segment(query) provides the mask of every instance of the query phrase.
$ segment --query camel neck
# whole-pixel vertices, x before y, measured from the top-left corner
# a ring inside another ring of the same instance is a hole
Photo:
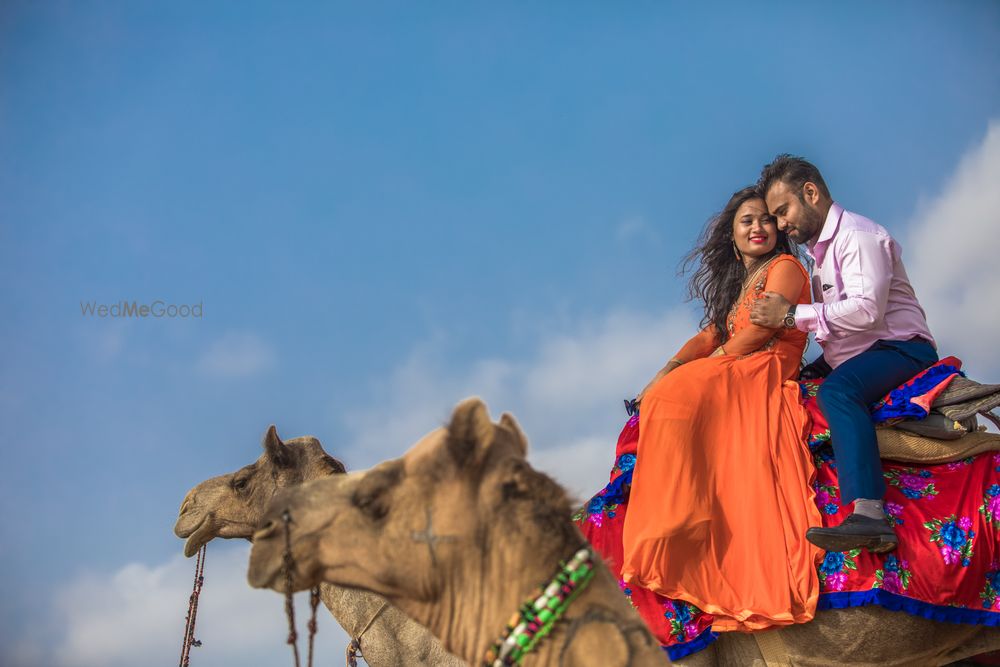
[[[571,558],[561,561],[559,569],[548,581],[544,583],[521,604],[518,611],[508,622],[503,633],[485,654],[484,663],[490,667],[501,667],[512,664],[519,664],[552,630],[565,614],[570,605],[586,588],[593,577],[597,561],[594,553],[589,545],[578,549]]]
[[[523,667],[545,667],[570,664],[585,667],[611,664],[625,656],[633,656],[632,665],[661,665],[665,662],[662,650],[644,623],[631,607],[603,562],[597,557],[594,562],[594,576],[569,605],[564,616],[522,661]],[[585,542],[581,537],[578,543],[567,544],[543,557],[538,551],[527,549],[520,559],[499,561],[490,569],[492,581],[484,580],[485,585],[480,593],[490,592],[488,596],[478,594],[469,597],[466,605],[456,604],[464,610],[452,618],[465,620],[452,629],[452,635],[440,634],[447,648],[473,665],[482,665],[487,651],[498,639],[524,603],[537,596],[539,586],[550,581],[560,568],[559,561],[570,558]],[[594,638],[607,650],[593,651]],[[604,642],[604,636],[611,636],[611,641]]]
[[[587,542],[574,530],[572,536],[555,542],[549,534],[549,544],[513,539],[499,540],[482,551],[483,557],[460,572],[449,573],[440,598],[427,603],[399,600],[401,609],[437,636],[448,651],[474,666],[482,665],[487,652],[503,633],[508,624],[527,600],[537,597],[539,586],[549,582],[560,568],[560,561],[568,559]],[[614,656],[632,655],[632,666],[665,664],[662,649],[619,589],[616,580],[597,557],[593,578],[568,607],[565,615],[523,660],[524,667],[544,667],[569,664],[587,667],[615,663]],[[596,642],[616,652],[610,655],[589,648]],[[609,633],[613,640],[606,642],[601,638]]]
[[[447,650],[473,665],[481,665],[487,651],[503,633],[507,624],[529,597],[537,594],[539,586],[548,582],[560,568],[560,561],[570,558],[585,543],[581,535],[578,544],[552,545],[534,545],[505,540],[484,551],[484,557],[461,572],[449,573],[439,600],[426,604],[399,601],[401,608],[440,639]],[[539,645],[550,643],[548,638]]]
[[[552,667],[570,665],[581,667],[602,667],[608,664],[627,664],[633,667],[661,666],[667,662],[664,652],[643,621],[630,606],[610,572],[602,565],[597,568],[593,579],[573,603],[564,617],[551,633],[522,663],[524,667]]]

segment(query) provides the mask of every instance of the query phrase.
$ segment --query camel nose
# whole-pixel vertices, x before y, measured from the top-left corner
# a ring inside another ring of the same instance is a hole
[[[180,507],[179,515],[183,515],[194,503],[194,490],[191,490],[185,497]]]

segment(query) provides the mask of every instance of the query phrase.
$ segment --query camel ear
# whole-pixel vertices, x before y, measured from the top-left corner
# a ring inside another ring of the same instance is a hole
[[[280,467],[286,467],[292,464],[292,459],[289,450],[279,437],[275,427],[272,423],[268,429],[263,440],[263,447],[269,459],[276,465]]]
[[[526,457],[528,444],[526,437],[515,418],[510,414],[505,412],[502,415],[499,422],[500,427],[507,429],[514,437],[516,445],[522,457]]]
[[[491,421],[486,405],[478,398],[469,398],[458,404],[453,412],[448,428],[447,445],[449,452],[459,466],[464,466],[477,458],[476,454],[485,450],[492,443],[495,433],[495,426]]]
[[[531,489],[532,482],[537,480],[537,475],[533,475],[531,468],[525,460],[513,460],[511,465],[505,472],[501,482],[501,489],[504,500],[510,500],[529,497]]]

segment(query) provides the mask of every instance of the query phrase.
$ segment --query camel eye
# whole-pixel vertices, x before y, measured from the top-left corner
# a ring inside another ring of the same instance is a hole
[[[353,504],[374,520],[381,520],[388,514],[389,504],[385,496],[399,481],[401,474],[401,467],[394,467],[388,469],[370,473],[361,482],[352,497]]]
[[[244,477],[242,478],[234,478],[232,484],[232,488],[237,491],[243,491],[247,487],[249,482],[249,478]]]
[[[376,520],[383,519],[388,512],[388,508],[383,498],[386,488],[382,486],[380,487],[372,487],[364,489],[360,489],[354,494],[353,501],[356,507]]]

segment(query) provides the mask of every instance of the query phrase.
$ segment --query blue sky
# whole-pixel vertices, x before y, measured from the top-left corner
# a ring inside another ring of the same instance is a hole
[[[6,664],[90,664],[83,649],[54,654],[36,636],[72,649],[78,618],[65,609],[80,594],[96,607],[124,602],[81,594],[85,581],[139,567],[152,578],[187,569],[171,529],[180,500],[194,483],[251,461],[270,422],[288,437],[311,433],[354,469],[402,452],[417,436],[439,424],[455,401],[474,392],[521,416],[542,464],[581,494],[604,477],[621,422],[620,399],[638,390],[698,320],[674,271],[709,216],[779,151],[806,155],[820,166],[836,199],[918,245],[920,276],[935,299],[930,320],[999,380],[1000,366],[961,333],[971,314],[954,299],[998,297],[994,273],[972,281],[968,254],[939,260],[940,245],[996,252],[997,211],[971,183],[995,166],[1000,106],[1000,5],[994,2],[688,3],[399,3],[11,2],[0,6],[0,234],[1,326],[0,421],[8,474],[0,493],[1,645]],[[203,303],[200,320],[84,318],[80,302]],[[125,664],[161,645],[152,637],[147,645],[108,649],[106,664]],[[936,292],[930,276],[939,270],[954,279]],[[241,544],[215,548],[237,562]],[[204,664],[225,664],[227,655],[205,653]],[[179,627],[166,633],[172,658]]]

